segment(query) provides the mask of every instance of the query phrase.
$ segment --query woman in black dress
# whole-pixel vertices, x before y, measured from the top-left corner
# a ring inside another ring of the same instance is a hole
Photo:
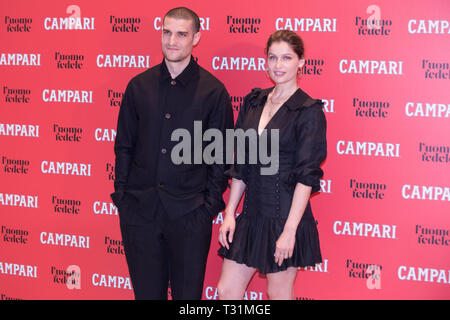
[[[266,48],[269,75],[276,85],[270,89],[254,89],[245,97],[234,128],[250,129],[257,130],[258,140],[263,132],[269,137],[272,129],[279,129],[279,169],[275,175],[261,175],[262,164],[239,164],[235,163],[227,173],[232,177],[230,194],[223,223],[219,231],[219,241],[222,246],[218,251],[224,258],[218,289],[219,299],[242,299],[249,282],[256,271],[267,275],[267,294],[270,299],[293,299],[295,278],[299,267],[312,266],[322,262],[317,227],[313,217],[309,200],[311,194],[320,190],[320,179],[323,175],[320,165],[326,157],[326,121],[322,102],[310,97],[297,86],[297,76],[304,64],[304,49],[302,40],[295,32],[281,29],[270,36]],[[235,220],[235,212],[244,191],[246,192],[242,213]]]

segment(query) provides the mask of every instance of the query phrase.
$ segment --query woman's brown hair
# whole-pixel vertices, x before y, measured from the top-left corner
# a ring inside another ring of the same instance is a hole
[[[300,36],[299,36],[294,32],[290,30],[279,30],[270,35],[265,50],[266,56],[270,47],[274,42],[279,42],[283,41],[289,44],[291,48],[297,55],[300,59],[304,59],[304,45],[303,41]]]

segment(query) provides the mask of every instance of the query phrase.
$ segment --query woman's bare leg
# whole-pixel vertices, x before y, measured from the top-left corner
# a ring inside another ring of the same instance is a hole
[[[297,274],[298,268],[294,267],[289,267],[287,270],[274,273],[267,273],[267,294],[270,300],[294,300],[294,287],[295,279]]]
[[[240,264],[234,261],[224,258],[222,269],[219,281],[217,286],[219,298],[221,300],[239,300],[243,299],[245,291],[252,277],[255,273],[257,269],[249,267],[244,264]]]

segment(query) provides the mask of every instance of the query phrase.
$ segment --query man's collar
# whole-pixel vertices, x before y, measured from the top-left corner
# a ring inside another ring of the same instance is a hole
[[[174,80],[180,83],[181,85],[186,86],[189,82],[191,80],[198,76],[199,67],[193,56],[191,55],[189,64],[186,67]],[[160,79],[161,82],[168,82],[172,80],[172,78],[170,72],[169,73],[164,57],[163,60],[161,64]]]

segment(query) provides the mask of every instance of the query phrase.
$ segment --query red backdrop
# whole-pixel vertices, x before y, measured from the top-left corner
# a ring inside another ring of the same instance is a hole
[[[172,7],[183,5],[195,10],[202,19],[202,40],[194,52],[200,64],[225,83],[232,97],[236,117],[243,97],[254,87],[267,87],[272,85],[260,63],[264,57],[263,49],[268,36],[277,29],[288,28],[294,30],[305,40],[307,63],[298,85],[310,95],[324,100],[328,125],[328,156],[323,166],[325,172],[320,193],[312,197],[311,203],[318,226],[324,262],[316,267],[299,271],[294,294],[300,299],[450,299],[450,184],[450,121],[449,67],[450,37],[450,5],[448,1],[235,1],[168,1],[164,2],[128,1],[1,1],[0,36],[1,107],[0,120],[0,228],[0,299],[129,299],[133,297],[120,235],[118,213],[109,196],[113,190],[115,129],[122,93],[133,76],[162,61],[160,46],[161,17]],[[207,268],[203,299],[217,299],[216,288],[222,261],[216,253],[219,245],[216,237],[223,217],[220,212],[214,222],[212,243]],[[249,299],[266,299],[265,278],[255,275],[245,295]]]

